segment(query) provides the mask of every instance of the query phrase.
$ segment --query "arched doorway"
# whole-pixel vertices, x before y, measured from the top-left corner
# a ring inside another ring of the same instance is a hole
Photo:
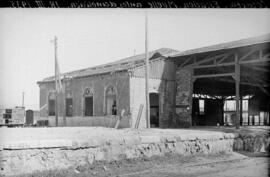
[[[54,92],[50,92],[48,98],[48,115],[51,116],[55,116],[55,93]]]
[[[70,91],[66,91],[66,116],[68,117],[72,117],[73,115],[73,99],[72,92]]]
[[[159,127],[159,94],[157,93],[151,93],[149,94],[150,102],[150,127]]]
[[[106,88],[105,95],[105,101],[106,111],[106,115],[117,115],[117,108],[116,95],[116,91],[114,87],[113,86],[109,86]]]
[[[93,90],[90,88],[86,88],[84,91],[84,116],[93,116],[93,105],[94,107],[93,100]]]

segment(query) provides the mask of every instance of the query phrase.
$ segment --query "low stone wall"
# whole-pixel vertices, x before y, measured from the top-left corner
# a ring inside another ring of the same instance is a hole
[[[99,126],[111,128],[115,127],[117,120],[119,116],[92,116],[90,117],[66,117],[66,120],[67,126],[72,127],[76,127],[80,126],[82,127],[87,126],[92,127]],[[131,118],[127,116],[125,116],[121,121],[119,125],[119,128],[130,128],[131,126],[130,120]],[[54,116],[50,117],[40,118],[40,120],[48,120],[49,124],[51,127],[55,126],[55,117]],[[59,117],[58,120],[58,124],[59,126],[63,126],[63,117]]]
[[[88,138],[77,138],[84,133],[76,133],[81,130],[79,129],[66,128],[62,130],[72,133],[73,138],[69,137],[65,137],[68,139],[63,139],[64,132],[63,131],[61,136],[56,136],[57,140],[50,136],[50,141],[43,138],[24,141],[7,141],[0,146],[2,150],[0,151],[1,163],[1,174],[12,175],[27,173],[31,173],[35,171],[51,170],[56,169],[65,169],[82,165],[90,165],[95,161],[106,161],[145,157],[150,157],[154,155],[158,155],[161,156],[168,153],[183,155],[206,154],[212,154],[233,151],[234,134],[217,132],[198,131],[178,130],[143,130],[139,131],[131,130],[123,130],[105,129],[102,135]],[[81,131],[87,130],[87,132],[98,132],[94,129],[88,128]],[[51,132],[55,132],[54,127]]]
[[[270,139],[269,135],[251,135],[239,134],[235,136],[235,138],[233,148],[233,150],[237,151],[241,151],[258,152],[270,152]]]

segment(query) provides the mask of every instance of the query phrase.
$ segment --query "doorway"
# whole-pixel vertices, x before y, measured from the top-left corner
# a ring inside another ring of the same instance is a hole
[[[55,116],[55,100],[49,100],[49,116]]]
[[[66,116],[71,117],[73,116],[73,102],[72,98],[67,98],[66,101]]]
[[[89,97],[85,97],[85,116],[93,116],[93,96]]]
[[[53,92],[49,93],[48,100],[48,115],[51,116],[55,116],[55,94],[56,93]]]
[[[159,94],[157,93],[151,93],[149,94],[150,104],[150,126],[151,128],[158,127],[159,127]]]

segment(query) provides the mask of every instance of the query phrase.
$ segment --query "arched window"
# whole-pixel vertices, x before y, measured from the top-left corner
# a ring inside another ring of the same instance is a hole
[[[85,88],[83,96],[84,98],[84,116],[93,116],[93,105],[94,107],[93,100],[93,89],[91,88]]]
[[[109,115],[117,115],[117,108],[116,95],[116,91],[114,87],[113,86],[109,86],[106,88],[105,95],[105,100],[106,114]]]
[[[66,116],[71,117],[73,116],[73,96],[71,91],[66,91]]]
[[[49,116],[55,116],[55,93],[54,92],[50,92],[48,96],[48,108]]]

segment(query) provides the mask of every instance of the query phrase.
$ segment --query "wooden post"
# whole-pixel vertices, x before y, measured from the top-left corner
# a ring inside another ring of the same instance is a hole
[[[190,122],[191,127],[193,124],[192,116],[193,102],[193,87],[195,79],[193,77],[194,71],[191,67],[190,71],[191,75],[190,86],[189,103],[189,111],[188,109],[190,116],[189,114]]]
[[[222,118],[221,125],[224,126],[224,108],[225,100],[223,96],[222,97],[221,99],[222,103]]]
[[[249,109],[250,102],[249,104],[250,100],[250,95],[248,95],[248,125],[250,125],[250,107]]]
[[[137,117],[135,125],[135,128],[138,129],[140,122],[142,112],[143,108],[143,104],[140,104],[140,105]]]
[[[66,81],[64,77],[63,82],[64,86],[63,84],[64,88],[63,89],[63,126],[66,126],[66,110],[67,112],[66,107]]]
[[[241,95],[240,98],[240,126],[244,125],[243,124],[243,116],[242,118],[243,114],[243,102],[242,104],[243,100]]]
[[[58,90],[57,75],[57,38],[56,35],[54,39],[55,53],[55,125],[57,128],[58,124]]]
[[[235,87],[236,103],[236,118],[235,122],[236,126],[236,129],[239,129],[240,119],[239,103],[240,87],[240,66],[239,62],[238,55],[239,54],[235,53]]]
[[[149,128],[150,128],[150,114],[149,97],[149,74],[148,57],[148,20],[147,13],[146,11],[145,22],[145,87],[146,103],[146,127]]]

